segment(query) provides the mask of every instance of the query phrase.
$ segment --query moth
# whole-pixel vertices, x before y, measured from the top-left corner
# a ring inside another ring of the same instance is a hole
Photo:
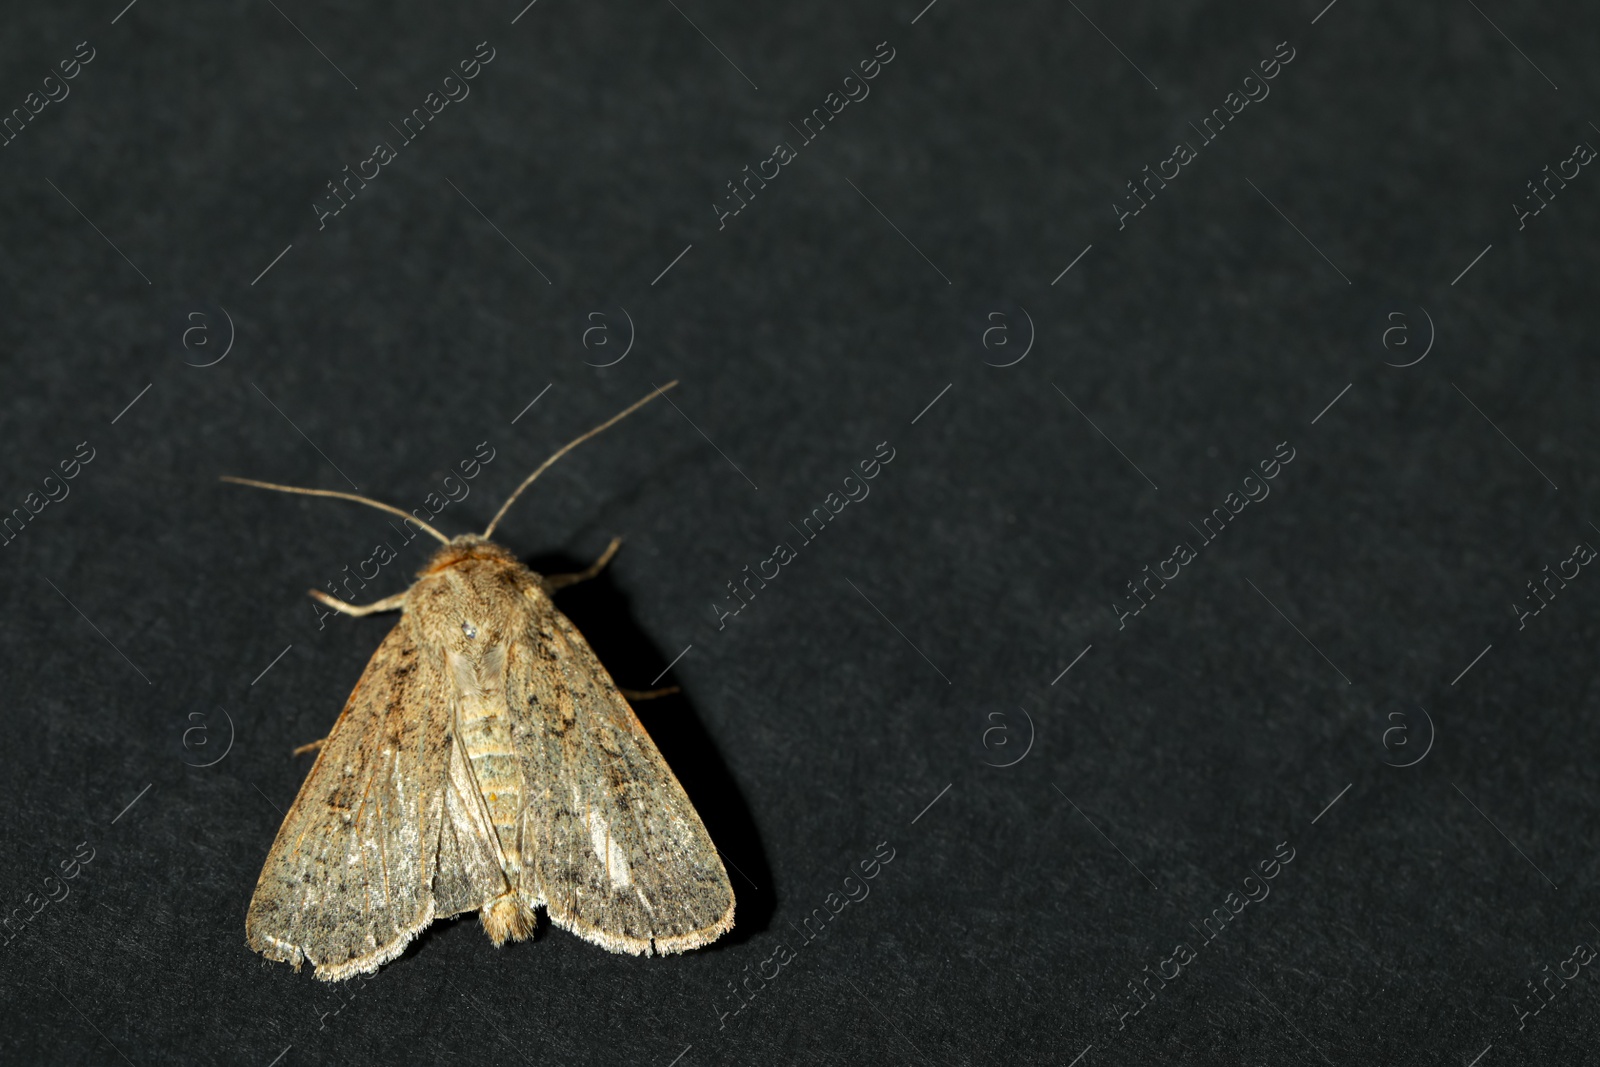
[[[489,537],[517,497],[562,455],[660,395],[660,389],[561,448],[520,484],[481,533],[448,537],[422,522],[418,526],[443,543],[406,591],[360,607],[312,589],[311,596],[348,616],[398,610],[401,618],[375,652],[326,739],[307,747],[321,749],[266,859],[245,919],[248,945],[271,960],[313,964],[316,978],[330,982],[376,972],[435,920],[474,911],[494,946],[531,937],[541,907],[553,924],[613,952],[649,955],[683,952],[712,942],[733,926],[735,896],[716,848],[682,787],[588,643],[551,599],[557,589],[595,576],[619,547],[616,539],[592,567],[574,574],[540,576]],[[284,486],[228,476],[223,480],[268,489],[353,500],[419,521],[398,508],[352,494]]]

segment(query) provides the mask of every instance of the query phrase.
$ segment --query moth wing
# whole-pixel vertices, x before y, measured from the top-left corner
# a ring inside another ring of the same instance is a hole
[[[463,746],[452,736],[448,760],[444,813],[440,826],[437,864],[434,881],[435,901],[435,918],[443,918],[463,912],[477,910],[511,890],[504,873],[505,859],[497,834]]]
[[[508,670],[508,699],[527,795],[520,831],[523,901],[531,907],[544,904],[553,924],[612,951],[639,954],[682,952],[711,942],[733,926],[734,894],[718,853],[685,792],[585,639],[565,616],[546,602],[521,640],[513,644]]]
[[[396,956],[435,916],[434,882],[451,744],[448,728],[450,700],[441,666],[429,662],[403,617],[376,651],[351,694],[282,825],[266,861],[246,916],[248,944],[269,958],[299,965],[306,959],[315,965],[317,978],[331,981],[373,971]]]

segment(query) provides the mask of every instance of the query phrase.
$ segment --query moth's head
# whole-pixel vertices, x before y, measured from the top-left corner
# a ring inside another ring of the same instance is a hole
[[[419,627],[429,644],[465,661],[477,662],[526,624],[529,591],[538,587],[538,578],[508,550],[476,533],[455,537],[435,551],[407,598],[406,610],[412,626]]]
[[[424,577],[470,561],[483,560],[517,563],[517,558],[507,549],[479,534],[469,533],[456,536],[435,551],[423,569],[418,572],[418,577]]]

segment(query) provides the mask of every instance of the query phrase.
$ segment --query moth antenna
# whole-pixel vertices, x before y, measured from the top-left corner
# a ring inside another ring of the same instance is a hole
[[[654,391],[599,425],[576,438],[558,450],[530,474],[513,492],[499,509],[483,532],[483,537],[488,538],[516,499],[535,479],[564,455],[581,443],[605,430],[678,384],[678,380],[674,380],[662,386],[655,387]]]
[[[233,476],[220,476],[221,481],[276,491],[349,500],[376,508],[391,513],[411,522],[443,543],[450,544],[450,538],[420,519],[396,507],[359,495],[335,491],[289,486]]]

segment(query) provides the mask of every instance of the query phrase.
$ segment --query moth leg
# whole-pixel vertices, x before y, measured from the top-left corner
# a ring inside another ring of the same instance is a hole
[[[403,607],[405,593],[396,594],[365,606],[353,605],[333,597],[319,590],[311,589],[310,595],[322,603],[342,613],[353,616],[361,616],[384,611],[397,610]],[[320,750],[328,738],[324,738],[295,748],[290,755],[294,757]]]
[[[612,559],[620,547],[622,541],[622,537],[614,537],[602,554],[591,566],[580,572],[558,575],[545,576],[543,580],[547,590],[552,592],[569,585],[592,579],[598,575]]]
[[[315,599],[341,613],[353,616],[363,616],[374,613],[402,609],[406,593],[399,593],[364,606],[350,604],[316,589],[312,589],[308,593]]]
[[[619,692],[627,699],[631,701],[649,700],[676,694],[682,692],[679,686],[673,685],[666,687],[650,690],[635,690],[619,687]]]

